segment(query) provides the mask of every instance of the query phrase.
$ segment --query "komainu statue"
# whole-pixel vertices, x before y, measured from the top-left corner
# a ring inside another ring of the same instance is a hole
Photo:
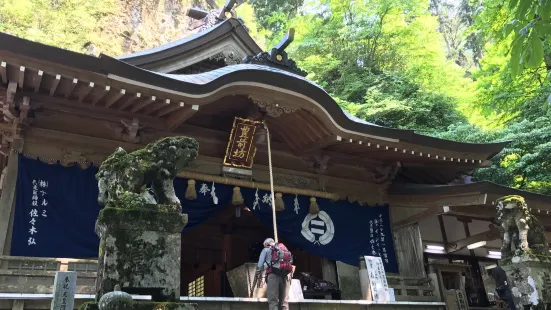
[[[188,137],[168,137],[147,145],[144,149],[129,153],[120,147],[102,163],[96,176],[99,191],[98,202],[102,205],[112,204],[119,205],[122,201],[127,206],[133,202],[139,205],[152,205],[159,204],[180,206],[180,200],[176,197],[172,181],[181,170],[195,160],[198,150],[198,144],[196,140]],[[151,183],[151,191],[145,187]]]
[[[512,251],[512,244],[517,250],[520,249],[525,252],[532,250],[537,250],[547,254],[549,249],[544,229],[535,216],[531,214],[529,209],[523,197],[515,195],[500,197],[495,203],[498,215],[497,219],[501,229],[503,243],[501,249],[504,254]]]

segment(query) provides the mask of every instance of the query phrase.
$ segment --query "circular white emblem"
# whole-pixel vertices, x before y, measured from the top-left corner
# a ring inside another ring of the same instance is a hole
[[[320,211],[319,214],[314,215],[310,214],[307,215],[302,224],[302,229],[301,233],[307,240],[316,244],[326,245],[334,238],[335,229],[332,221],[328,214],[324,211]]]

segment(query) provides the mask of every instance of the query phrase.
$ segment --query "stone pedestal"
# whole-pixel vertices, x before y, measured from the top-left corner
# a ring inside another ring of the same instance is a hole
[[[247,297],[258,298],[266,298],[266,283],[264,279],[259,279],[253,289],[253,284],[255,276],[257,265],[256,263],[246,263],[238,267],[227,272],[227,277],[231,287],[234,297],[242,297],[249,298]],[[253,294],[250,297],[251,289]]]
[[[96,225],[96,232],[100,238],[99,263],[96,285],[96,302],[104,294],[113,290],[116,284],[120,285],[122,291],[132,294],[151,295],[153,301],[175,301],[179,299],[180,291],[180,266],[181,232],[187,222],[187,216],[179,211],[179,206],[161,205],[152,205],[127,208],[116,208],[108,206],[100,212]]]
[[[523,305],[528,305],[532,304],[532,309],[549,309],[544,306],[551,307],[551,259],[547,259],[541,260],[537,258],[526,257],[518,257],[502,261],[500,265],[506,273],[511,286],[515,304],[518,309],[524,309]]]
[[[124,310],[198,310],[198,305],[193,303],[188,303],[166,302],[156,302],[140,301],[136,301],[132,303],[132,307]],[[78,309],[81,310],[100,310],[98,303],[94,302],[89,302],[81,305]]]

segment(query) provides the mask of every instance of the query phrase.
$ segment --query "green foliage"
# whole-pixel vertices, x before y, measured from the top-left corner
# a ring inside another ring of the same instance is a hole
[[[458,141],[475,143],[501,141],[510,141],[509,145],[501,152],[494,157],[492,166],[487,168],[479,169],[474,174],[476,180],[485,180],[508,186],[547,194],[551,194],[551,118],[546,116],[535,118],[531,120],[526,119],[509,124],[506,128],[487,131],[483,131],[469,124],[459,124],[450,126],[447,132],[438,134],[437,137]]]
[[[254,12],[256,16],[259,28],[265,30],[269,30],[266,33],[268,41],[273,45],[289,28],[289,21],[297,15],[304,1],[305,0],[249,0],[250,5],[254,8]]]
[[[363,79],[351,84],[357,85],[357,89],[349,89],[352,94],[356,94],[356,90],[362,91],[363,104],[352,103],[346,100],[340,100],[340,104],[354,115],[368,121],[382,126],[406,129],[413,129],[425,133],[434,133],[444,131],[451,125],[460,121],[467,122],[466,118],[455,109],[456,101],[448,96],[425,91],[416,84],[399,75],[379,74],[366,74]],[[345,99],[355,99],[349,97]]]
[[[102,22],[107,15],[113,12],[115,0],[54,0],[50,1],[38,0],[2,0],[0,4],[0,30],[31,40],[75,51],[84,51],[84,47],[87,42],[103,42],[98,30],[102,26]]]
[[[490,25],[484,28],[488,34],[499,41],[508,41],[510,50],[509,53],[508,70],[513,79],[527,69],[537,69],[543,65],[548,66],[550,63],[545,51],[545,45],[551,34],[551,0],[508,0],[504,6],[502,0],[488,0],[483,3],[478,18],[480,24],[485,24]]]

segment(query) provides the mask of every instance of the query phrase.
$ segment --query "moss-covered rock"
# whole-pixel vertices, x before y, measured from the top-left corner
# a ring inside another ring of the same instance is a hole
[[[96,227],[96,231],[100,237],[100,253],[98,275],[96,283],[97,298],[108,292],[112,291],[117,284],[123,288],[159,290],[160,300],[173,301],[179,297],[180,281],[180,257],[181,231],[187,221],[187,216],[181,213],[111,208],[106,208],[100,212]]]
[[[198,143],[193,139],[184,137],[169,137],[150,144],[146,148],[129,154],[120,148],[105,160],[96,176],[99,189],[98,201],[106,207],[99,214],[96,224],[96,232],[100,238],[98,273],[96,284],[96,301],[118,285],[126,292],[152,295],[154,301],[178,301],[180,287],[180,257],[181,231],[187,223],[187,215],[181,213],[181,205],[174,192],[173,181],[179,171],[190,164],[197,156]],[[151,191],[145,187],[151,183]]]
[[[128,154],[124,149],[119,148],[103,162],[96,176],[99,190],[98,202],[102,205],[113,204],[126,208],[140,208],[153,207],[159,204],[180,206],[180,202],[174,193],[173,180],[182,169],[188,166],[195,160],[198,150],[198,144],[196,140],[188,137],[168,137],[147,145],[142,149]],[[146,184],[151,184],[151,190],[146,188]]]
[[[133,210],[107,207],[100,211],[96,225],[96,231],[98,234],[107,227],[119,230],[142,231],[155,231],[173,233],[180,233],[187,223],[187,214],[183,214],[179,212],[163,212],[137,209]],[[164,206],[160,206],[161,210]]]
[[[551,304],[551,279],[550,275],[551,269],[551,263],[535,260],[531,260],[525,255],[522,260],[517,258],[509,262],[501,261],[500,265],[506,271],[513,295],[513,300],[518,309],[522,309],[524,305],[528,305],[532,304],[532,309],[544,309],[542,305]]]

